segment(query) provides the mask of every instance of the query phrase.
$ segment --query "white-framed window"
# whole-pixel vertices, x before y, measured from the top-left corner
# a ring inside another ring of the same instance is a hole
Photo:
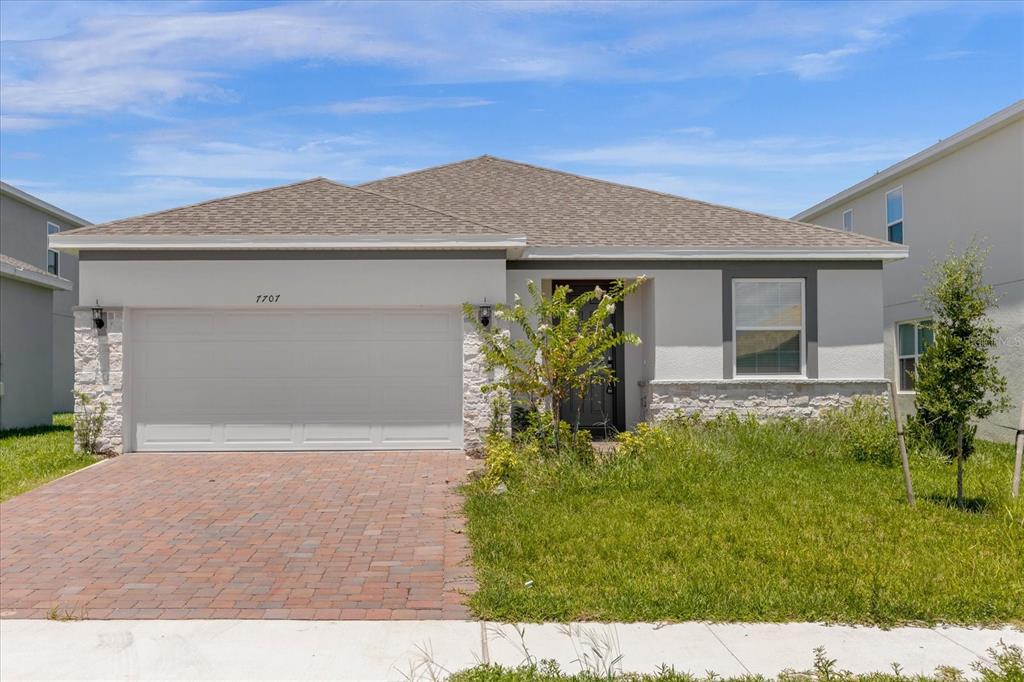
[[[904,244],[904,214],[903,187],[901,186],[886,192],[885,197],[886,237],[890,242]]]
[[[845,209],[842,214],[842,226],[845,231],[850,232],[853,230],[853,209]]]
[[[898,377],[898,387],[900,392],[915,392],[916,364],[926,348],[935,341],[930,319],[900,322],[896,323],[896,334]]]
[[[47,249],[47,271],[51,274],[59,276],[60,272],[60,263],[59,252],[51,249]],[[60,231],[60,227],[52,222],[47,222],[47,236],[61,232]]]
[[[735,278],[733,282],[733,326],[734,376],[757,375],[801,376],[805,375],[805,321],[804,280],[796,278],[785,279]]]

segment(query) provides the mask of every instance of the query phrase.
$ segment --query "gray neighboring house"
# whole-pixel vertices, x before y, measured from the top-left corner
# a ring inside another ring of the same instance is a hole
[[[15,428],[50,423],[53,411],[73,411],[74,361],[73,308],[77,303],[78,260],[75,256],[48,249],[49,235],[91,224],[85,220],[6,183],[0,183],[0,336],[0,429]]]
[[[797,214],[793,219],[909,245],[909,259],[889,265],[884,272],[885,376],[898,381],[899,399],[904,410],[912,410],[914,401],[914,366],[929,337],[926,312],[917,300],[925,285],[924,270],[947,253],[952,243],[961,249],[975,237],[990,249],[985,279],[994,289],[1000,303],[992,316],[1001,329],[999,341],[1000,369],[1008,381],[1011,403],[1009,411],[995,415],[979,425],[979,436],[995,440],[1012,442],[1024,393],[1024,99]]]

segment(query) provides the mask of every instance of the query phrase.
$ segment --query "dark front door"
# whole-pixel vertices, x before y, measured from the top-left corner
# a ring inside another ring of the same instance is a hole
[[[602,438],[610,437],[625,428],[624,405],[623,349],[621,346],[609,351],[605,360],[612,369],[618,380],[612,383],[593,384],[583,395],[573,395],[562,404],[561,419],[571,424],[590,430],[595,437]],[[612,283],[606,281],[554,281],[553,286],[570,286],[569,300],[597,286],[607,291]],[[623,304],[619,303],[612,317],[612,323],[616,331],[623,331]],[[596,302],[590,302],[581,311],[585,320],[596,307]]]

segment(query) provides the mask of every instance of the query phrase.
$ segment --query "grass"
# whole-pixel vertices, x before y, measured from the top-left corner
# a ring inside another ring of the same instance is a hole
[[[485,663],[446,677],[449,682],[724,682],[853,682],[965,682],[969,679],[985,682],[1024,682],[1024,651],[1018,646],[1006,644],[1002,641],[986,651],[987,659],[980,658],[971,665],[972,675],[951,666],[939,666],[932,675],[907,675],[894,663],[890,672],[882,673],[855,674],[839,667],[836,660],[828,657],[823,647],[815,647],[813,668],[803,671],[787,670],[774,677],[750,674],[726,678],[709,671],[703,676],[688,674],[663,665],[650,674],[624,673],[621,668],[622,655],[599,644],[596,648],[584,645],[581,658],[573,663],[581,669],[576,673],[563,671],[555,661],[538,659],[528,653],[523,663],[515,668]],[[428,663],[425,677],[421,674],[420,679],[441,679],[443,671]]]
[[[92,455],[74,452],[72,430],[74,417],[69,413],[54,414],[53,425],[0,431],[0,501],[6,500],[95,462],[96,458]]]
[[[479,587],[469,604],[477,617],[502,621],[815,621],[881,624],[948,622],[970,624],[1024,621],[1024,503],[1009,498],[1013,447],[982,442],[966,468],[967,510],[954,506],[955,468],[935,455],[916,453],[911,463],[918,503],[913,509],[905,504],[900,467],[863,461],[841,454],[848,436],[786,421],[762,425],[736,422],[709,426],[678,425],[652,430],[606,464],[593,466],[532,460],[510,476],[505,494],[495,494],[480,483],[466,486],[468,530]]]

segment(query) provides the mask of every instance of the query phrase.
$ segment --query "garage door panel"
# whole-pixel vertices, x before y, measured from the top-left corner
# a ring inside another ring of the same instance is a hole
[[[295,338],[296,324],[296,315],[292,313],[273,312],[267,313],[253,311],[251,312],[227,312],[217,316],[216,331],[216,337],[234,340],[256,339],[271,340],[275,339],[284,340],[290,340]]]
[[[311,445],[329,445],[333,446],[350,445],[357,445],[365,447],[373,443],[372,436],[372,425],[365,421],[361,423],[308,423],[304,425],[304,442]]]
[[[408,422],[406,423],[386,424],[382,425],[382,434],[381,439],[383,444],[395,447],[411,443],[431,443],[442,445],[450,441],[452,437],[451,426],[429,422],[420,423]]]
[[[200,378],[208,376],[209,368],[223,365],[226,346],[210,343],[197,343],[192,340],[180,340],[150,341],[136,344],[135,356],[137,360],[133,367],[138,372],[140,377],[147,378],[164,377],[168,378],[185,377],[193,377]]]
[[[283,447],[293,443],[293,425],[289,423],[238,423],[226,422],[224,426],[224,434],[223,439],[225,444],[262,443],[267,444],[276,444]]]
[[[148,339],[189,339],[198,337],[206,337],[213,333],[215,321],[215,315],[211,312],[189,311],[166,311],[158,315],[146,316],[133,322],[135,333]]]
[[[447,313],[431,311],[396,312],[383,317],[381,323],[381,332],[384,338],[393,338],[401,340],[414,336],[420,339],[445,339],[449,337],[451,329],[451,315]]]
[[[302,349],[296,369],[302,376],[315,377],[326,376],[348,378],[367,377],[381,361],[380,351],[375,342],[360,339],[344,342],[340,340],[322,341],[306,341],[301,344]]]
[[[377,323],[374,313],[363,311],[325,311],[323,312],[311,312],[298,318],[296,325],[304,338],[315,339],[358,340],[367,338],[369,334],[374,334]]]
[[[380,342],[378,350],[386,359],[381,362],[380,376],[387,378],[406,378],[413,379],[425,377],[441,378],[451,376],[456,358],[453,352],[451,340],[442,340],[438,341],[424,340],[412,346],[406,341],[388,340]]]
[[[160,447],[188,444],[199,446],[211,446],[214,442],[214,427],[210,424],[180,423],[170,421],[162,423],[147,424],[139,428],[146,443]]]
[[[249,450],[458,448],[462,446],[461,319],[457,310],[294,310],[264,311],[133,311],[130,323],[131,416],[135,424],[136,450]]]

